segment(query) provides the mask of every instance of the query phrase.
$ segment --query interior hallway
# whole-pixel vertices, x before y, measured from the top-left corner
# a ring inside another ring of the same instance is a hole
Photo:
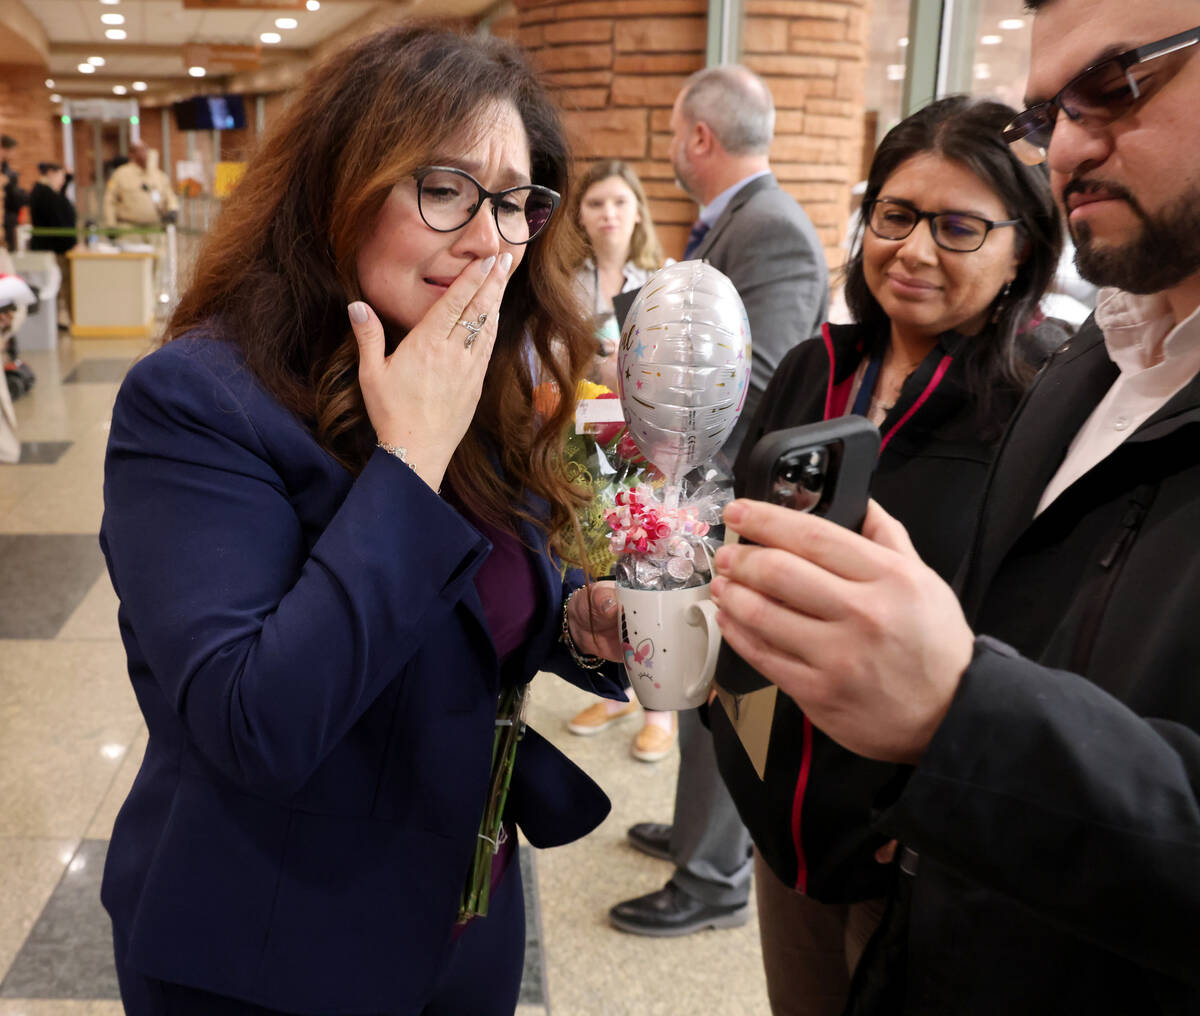
[[[120,1016],[107,919],[97,900],[100,875],[111,825],[141,759],[146,733],[126,678],[113,595],[96,539],[102,511],[102,466],[112,403],[126,368],[145,348],[139,342],[64,340],[58,352],[24,355],[39,378],[31,394],[15,402],[24,454],[21,464],[0,469],[0,1016]],[[715,1016],[768,1013],[755,918],[743,928],[672,939],[641,938],[616,932],[606,922],[609,905],[660,887],[671,873],[668,864],[637,853],[625,841],[626,826],[641,820],[669,821],[678,755],[655,765],[640,764],[628,755],[636,718],[587,740],[566,733],[564,722],[589,702],[589,696],[545,674],[535,682],[530,721],[597,779],[614,801],[609,819],[584,841],[545,852],[522,847],[530,921],[521,1016],[672,1016],[699,1013]]]

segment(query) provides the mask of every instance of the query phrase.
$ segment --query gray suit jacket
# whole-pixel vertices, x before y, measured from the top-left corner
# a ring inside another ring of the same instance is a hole
[[[743,412],[723,451],[732,463],[750,426],[768,382],[786,353],[800,342],[816,336],[828,313],[829,277],[823,250],[815,228],[799,204],[770,175],[756,178],[737,193],[705,237],[692,257],[705,260],[730,278],[743,300],[749,321],[752,344],[752,364],[750,386]]]

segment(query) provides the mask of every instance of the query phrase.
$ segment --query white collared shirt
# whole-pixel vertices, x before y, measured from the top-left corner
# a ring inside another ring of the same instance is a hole
[[[1046,488],[1037,508],[1038,515],[1071,485],[1116,450],[1136,430],[1200,372],[1200,307],[1178,325],[1163,294],[1141,296],[1110,288],[1100,291],[1095,316],[1109,355],[1121,373],[1075,437],[1059,469]]]

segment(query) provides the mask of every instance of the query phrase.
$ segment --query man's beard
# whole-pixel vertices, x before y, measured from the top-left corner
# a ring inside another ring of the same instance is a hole
[[[1140,231],[1124,244],[1099,246],[1093,243],[1091,226],[1085,221],[1069,228],[1076,245],[1075,263],[1082,278],[1099,286],[1112,286],[1134,294],[1153,294],[1172,288],[1200,270],[1200,188],[1193,188],[1154,217],[1146,213],[1131,193],[1120,186],[1103,183],[1103,187],[1125,200],[1142,225]],[[1064,192],[1064,200],[1073,190],[1086,190],[1097,181],[1079,182],[1068,185]]]
[[[682,160],[675,160],[673,166],[676,186],[690,198],[698,204],[702,204],[694,188],[694,180],[688,168],[682,164]]]

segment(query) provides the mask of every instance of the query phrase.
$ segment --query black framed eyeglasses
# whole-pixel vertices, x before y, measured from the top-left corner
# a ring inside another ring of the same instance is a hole
[[[1162,66],[1135,73],[1135,69],[1160,58],[1192,49],[1200,40],[1200,26],[1127,51],[1094,64],[1077,75],[1053,98],[1029,107],[1012,120],[1003,131],[1003,137],[1019,160],[1028,165],[1037,165],[1045,160],[1059,111],[1073,121],[1089,127],[1105,127],[1128,113],[1137,103],[1147,98],[1170,79],[1179,66]]]
[[[1019,225],[1020,219],[993,221],[973,214],[957,212],[936,212],[921,211],[908,202],[895,199],[875,199],[866,204],[866,221],[872,232],[881,239],[895,241],[906,239],[914,230],[921,220],[928,220],[933,240],[940,247],[948,251],[964,253],[976,251],[982,246],[991,230],[998,228]]]
[[[490,202],[494,220],[500,235],[508,244],[519,245],[528,243],[545,228],[560,200],[560,195],[550,188],[532,184],[518,186],[495,192],[488,191],[466,171],[451,167],[431,166],[417,169],[412,175],[416,181],[419,214],[426,225],[438,232],[452,232],[467,226],[487,198]]]

